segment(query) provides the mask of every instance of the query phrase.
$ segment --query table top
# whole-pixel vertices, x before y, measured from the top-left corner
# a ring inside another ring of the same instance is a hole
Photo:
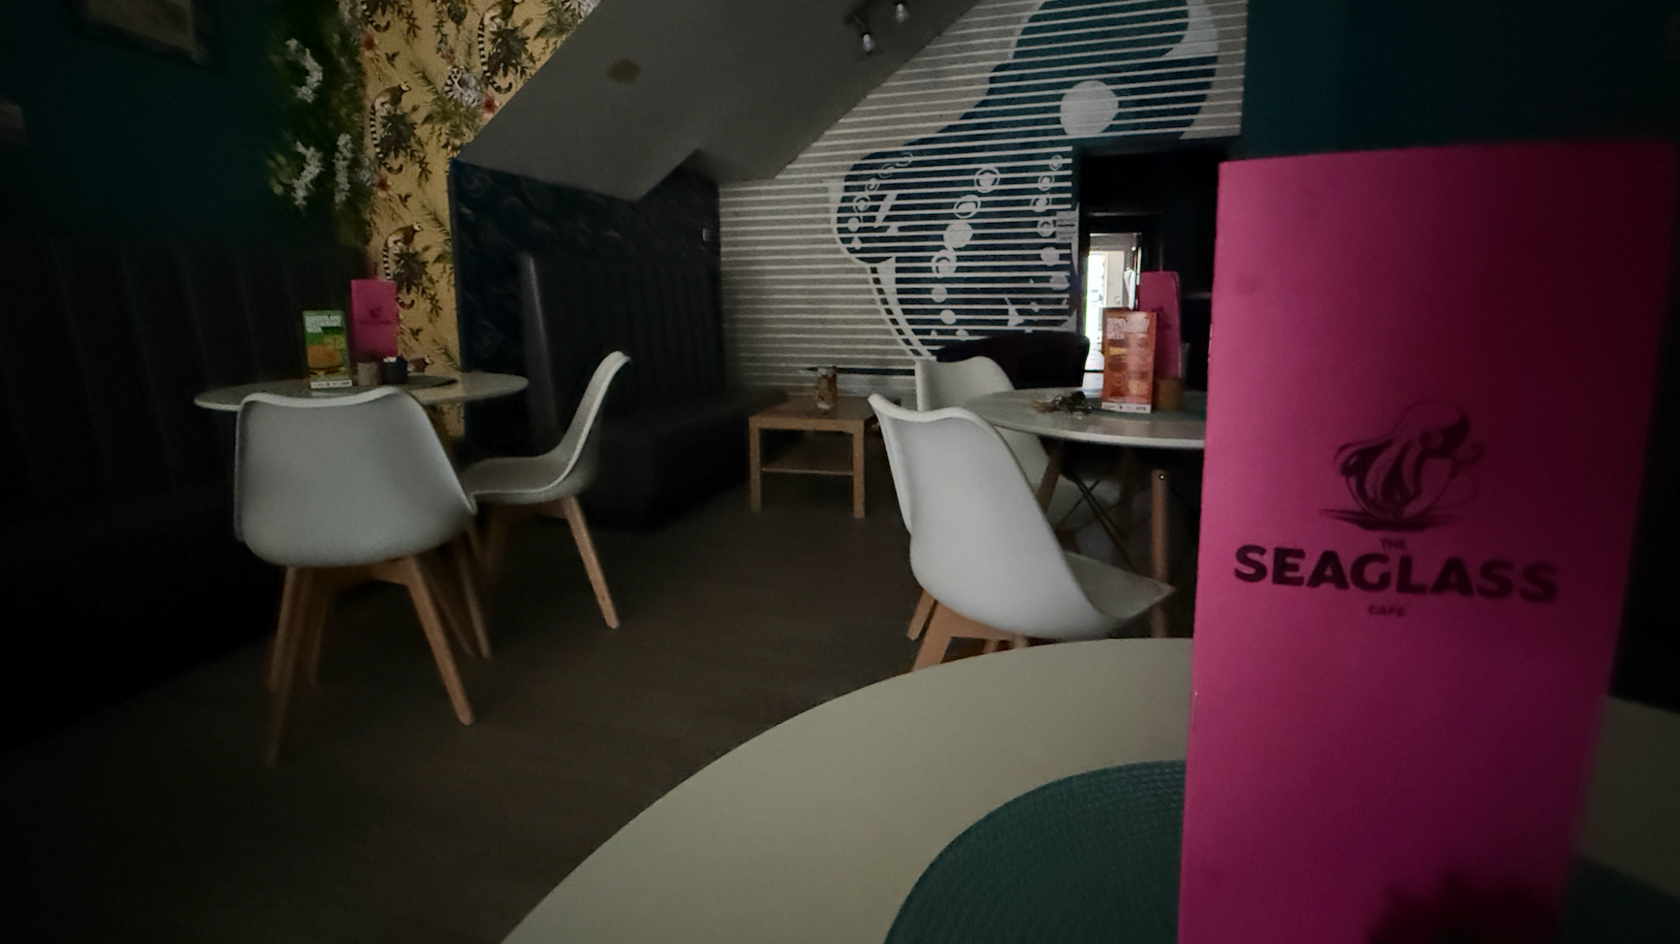
[[[558,944],[569,941],[706,944],[802,941],[880,944],[917,879],[952,840],[985,815],[1015,797],[1064,777],[1123,764],[1183,759],[1187,746],[1192,640],[1124,639],[1041,646],[966,659],[877,683],[814,708],[750,740],[691,777],[637,816],[564,879],[510,934],[505,944]],[[1580,849],[1585,856],[1672,894],[1680,894],[1680,807],[1672,801],[1672,784],[1680,766],[1680,716],[1613,699],[1607,701]]]
[[[754,414],[751,418],[757,425],[776,426],[787,428],[805,428],[808,423],[844,423],[853,424],[873,420],[874,413],[865,397],[840,396],[833,410],[823,411],[816,409],[814,397],[795,397]]]
[[[1073,774],[1121,764],[1184,757],[1188,731],[1190,640],[1130,639],[1042,646],[961,660],[879,683],[823,704],[758,736],[702,770],[644,811],[579,866],[506,939],[511,944],[542,942],[874,942],[883,941],[908,890],[944,846],[981,816],[1021,793]]]
[[[1006,391],[981,396],[962,405],[993,425],[1045,437],[1106,445],[1201,451],[1205,447],[1206,407],[1205,393],[1185,392],[1185,411],[1162,411],[1145,414],[1129,414],[1098,410],[1085,414],[1054,411],[1042,412],[1035,406],[1080,388],[1046,388]],[[1096,391],[1085,390],[1086,395],[1096,397]]]
[[[454,382],[428,386],[417,383],[399,385],[424,406],[435,406],[488,399],[517,393],[527,388],[528,382],[523,376],[486,372],[467,372],[457,375],[419,374],[414,378],[449,378]],[[294,398],[313,398],[345,396],[363,392],[368,388],[354,387],[312,391],[304,379],[288,379],[217,388],[200,394],[193,400],[197,406],[216,411],[237,412],[243,399],[252,393],[267,393]]]

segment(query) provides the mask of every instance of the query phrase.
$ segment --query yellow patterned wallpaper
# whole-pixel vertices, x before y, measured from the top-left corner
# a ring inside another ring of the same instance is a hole
[[[517,90],[578,23],[597,5],[598,0],[338,0],[342,6],[358,2],[364,29],[361,43],[367,116],[367,146],[378,174],[372,197],[369,257],[376,276],[397,282],[402,313],[402,353],[409,357],[426,357],[445,370],[460,368],[446,181],[449,160]]]

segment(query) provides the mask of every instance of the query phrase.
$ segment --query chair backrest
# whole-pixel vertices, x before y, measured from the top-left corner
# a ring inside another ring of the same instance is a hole
[[[593,479],[599,454],[598,420],[611,385],[621,369],[631,361],[623,352],[615,351],[606,356],[597,366],[588,383],[570,423],[559,443],[546,453],[528,460],[543,465],[548,473],[547,488],[557,484],[563,479],[574,474]]]
[[[876,394],[869,399],[880,422],[902,509],[910,523],[912,569],[924,590],[957,613],[1002,630],[1047,638],[1089,636],[1114,623],[1086,598],[1048,524],[998,432],[970,411],[955,407],[925,412],[904,410]]]
[[[1016,389],[1081,386],[1084,381],[1084,370],[1090,342],[1082,333],[1067,331],[1019,331],[1009,330],[982,338],[950,343],[939,349],[934,355],[940,362],[958,362],[977,356],[989,357],[1001,367]]]
[[[962,406],[978,396],[1015,389],[1001,367],[988,357],[976,356],[961,361],[945,362],[922,358],[915,361],[915,378],[918,408],[923,411]],[[1042,444],[1035,436],[1014,430],[999,430],[1028,481],[1036,488],[1048,465],[1048,456]]]
[[[347,396],[304,399],[253,393],[242,402],[238,419],[235,476],[235,533],[257,556],[276,564],[309,567],[354,566],[422,552],[445,543],[466,528],[476,510],[472,499],[466,495],[421,405],[397,388],[386,387]]]
[[[914,367],[918,409],[925,411],[960,406],[977,396],[1015,389],[1007,375],[995,361],[983,356],[975,356],[962,361],[944,362],[923,358],[916,359]]]

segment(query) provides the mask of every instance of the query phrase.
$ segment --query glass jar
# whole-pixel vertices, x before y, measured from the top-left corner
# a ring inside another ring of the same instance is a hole
[[[818,367],[816,371],[816,377],[814,389],[815,404],[818,410],[825,412],[833,410],[838,400],[838,391],[837,387],[838,373],[838,367]]]

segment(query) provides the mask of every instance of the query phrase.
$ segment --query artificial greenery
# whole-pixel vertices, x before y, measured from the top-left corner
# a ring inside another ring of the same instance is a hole
[[[362,5],[354,0],[276,0],[268,57],[274,82],[282,136],[266,161],[270,188],[289,210],[305,218],[329,223],[337,239],[346,246],[361,248],[369,241],[369,207],[376,176],[363,141]]]

